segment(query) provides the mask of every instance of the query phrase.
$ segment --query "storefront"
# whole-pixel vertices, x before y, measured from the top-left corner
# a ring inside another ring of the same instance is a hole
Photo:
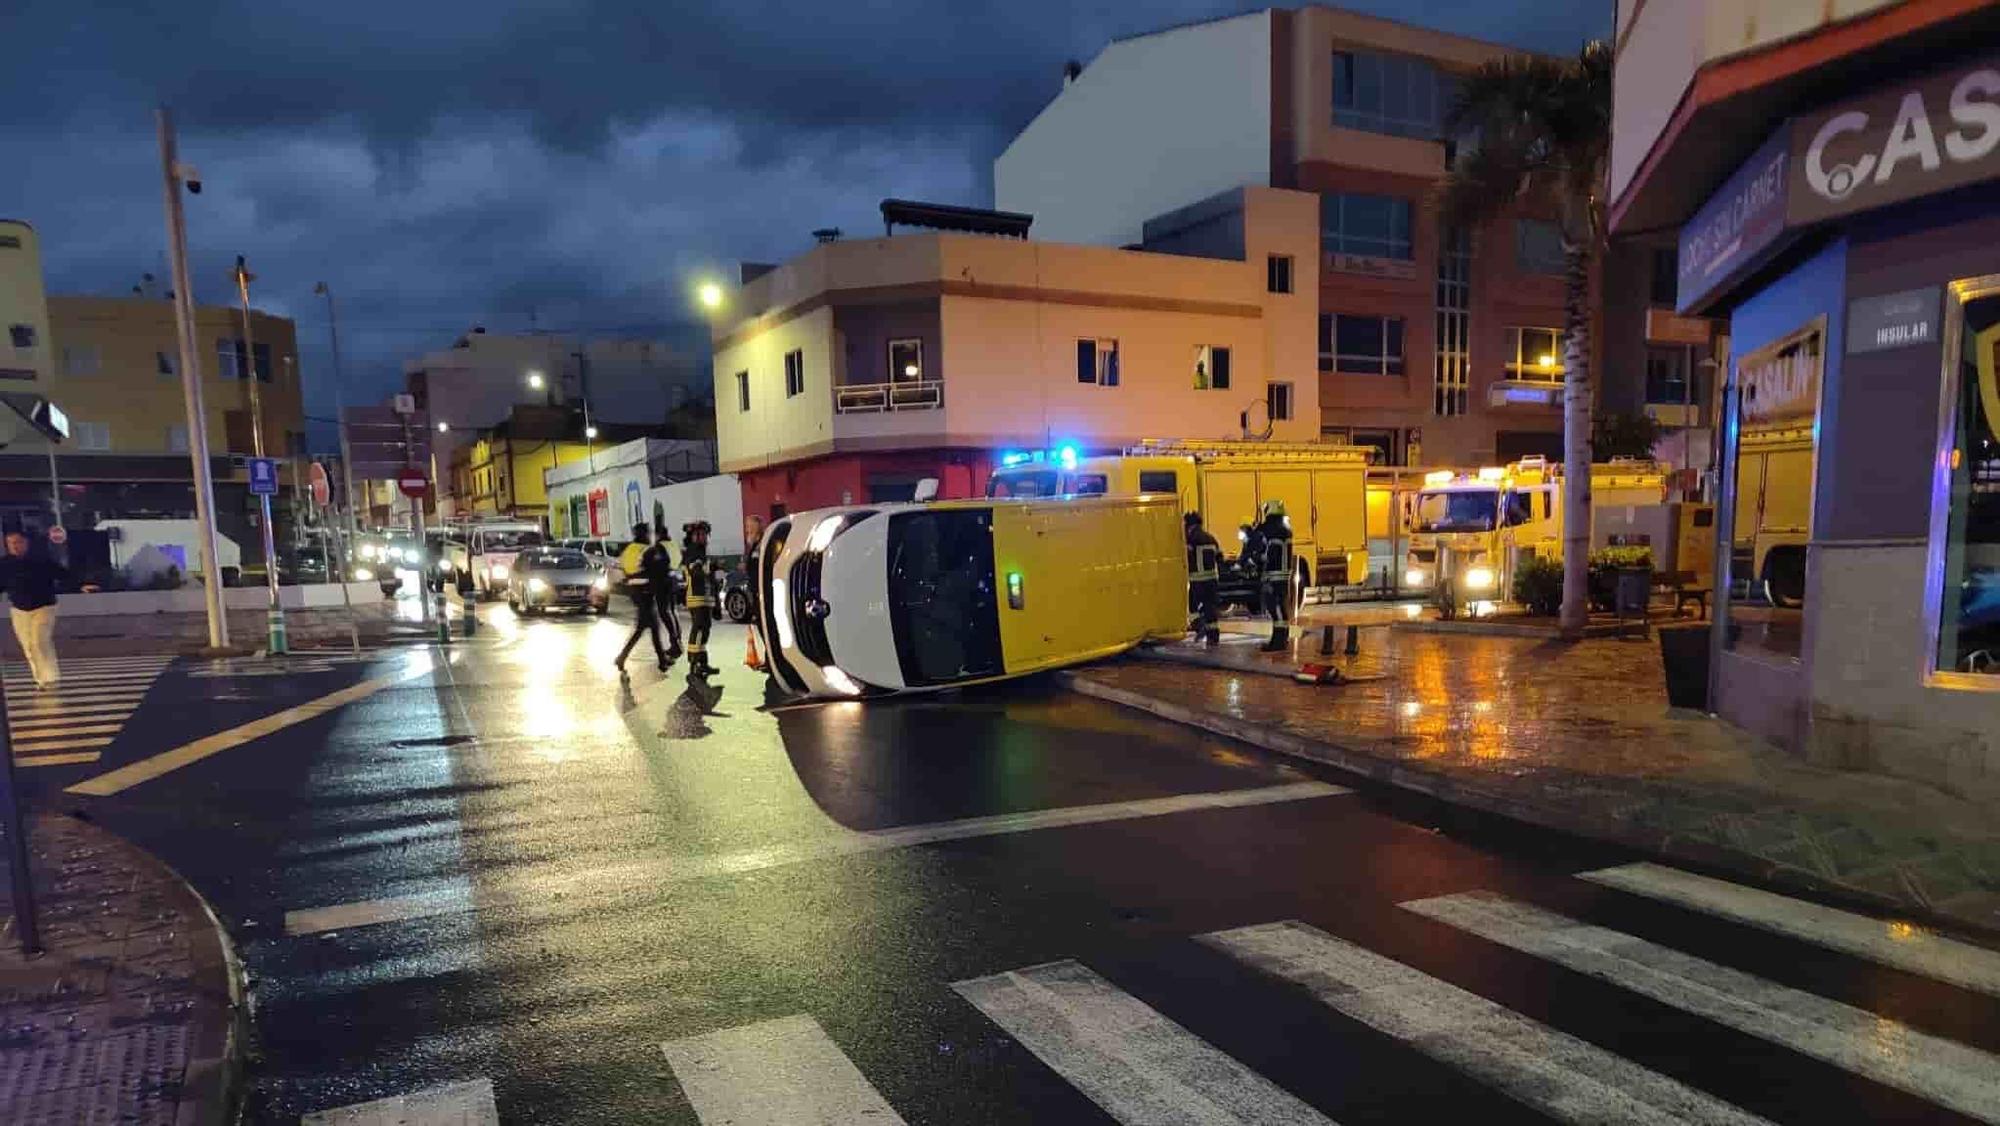
[[[1727,319],[1730,359],[1721,411],[1719,541],[1728,545],[1735,585],[1718,603],[1710,700],[1721,715],[1823,763],[1902,774],[1967,794],[2000,796],[2000,343],[2000,60],[1980,59],[1899,80],[1787,120],[1682,230],[1680,310]]]

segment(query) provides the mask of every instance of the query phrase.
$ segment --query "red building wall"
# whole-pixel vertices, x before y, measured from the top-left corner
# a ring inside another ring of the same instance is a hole
[[[994,464],[994,453],[981,449],[934,449],[880,453],[841,454],[740,473],[744,512],[766,517],[826,507],[904,499],[901,491],[925,476],[939,479],[939,499],[959,499],[983,495]]]

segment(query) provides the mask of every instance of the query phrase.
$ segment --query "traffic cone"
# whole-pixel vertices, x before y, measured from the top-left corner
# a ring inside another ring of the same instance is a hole
[[[746,638],[747,648],[744,662],[747,667],[753,670],[762,671],[764,666],[757,643],[755,629],[746,631]]]

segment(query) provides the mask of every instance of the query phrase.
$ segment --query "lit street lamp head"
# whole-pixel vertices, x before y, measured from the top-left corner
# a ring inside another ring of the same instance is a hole
[[[448,433],[450,428],[448,422],[440,420],[436,425],[439,433]]]
[[[698,286],[697,297],[703,307],[709,310],[715,310],[721,307],[724,297],[723,291],[720,285],[712,281],[702,283]]]
[[[587,426],[584,432],[587,439],[593,440],[597,438],[599,431],[595,426]]]
[[[543,389],[545,385],[545,380],[543,374],[538,371],[533,371],[528,374],[527,381],[530,388],[537,390]]]

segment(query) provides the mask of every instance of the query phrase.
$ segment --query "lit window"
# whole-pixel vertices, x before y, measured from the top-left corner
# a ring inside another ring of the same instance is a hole
[[[919,337],[891,340],[888,345],[888,361],[889,369],[887,382],[920,381],[924,379],[923,342]]]
[[[1348,193],[1328,193],[1321,196],[1322,245],[1325,251],[1359,256],[1406,260],[1413,259],[1412,235],[1413,206],[1410,200],[1399,197]]]
[[[1082,339],[1077,341],[1077,378],[1079,383],[1103,386],[1118,386],[1119,380],[1118,342],[1112,339]]]
[[[1505,329],[1505,368],[1509,378],[1526,380],[1559,381],[1564,373],[1565,335],[1560,329],[1510,326]]]
[[[1229,347],[1213,346],[1202,346],[1196,349],[1194,372],[1194,385],[1197,390],[1225,390],[1230,387],[1231,371],[1231,351]]]

